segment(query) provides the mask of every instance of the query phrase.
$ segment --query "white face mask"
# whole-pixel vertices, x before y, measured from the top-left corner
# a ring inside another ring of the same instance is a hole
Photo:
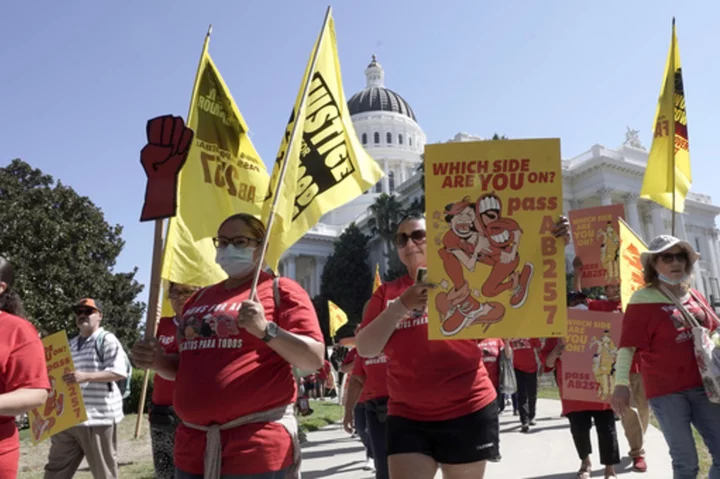
[[[659,280],[669,285],[675,286],[681,284],[686,281],[687,281],[687,275],[682,275],[684,276],[680,279],[673,279],[669,278],[662,274],[657,273],[659,274],[658,275]]]
[[[253,270],[255,265],[254,252],[256,248],[237,248],[233,245],[229,245],[224,248],[220,248],[216,250],[216,263],[227,273],[229,277],[241,277],[247,274]]]

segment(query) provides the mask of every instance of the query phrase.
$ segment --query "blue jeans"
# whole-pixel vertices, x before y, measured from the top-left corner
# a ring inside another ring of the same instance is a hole
[[[387,413],[387,397],[380,399],[374,399],[366,403],[365,411],[367,419],[367,423],[374,456],[374,463],[376,471],[375,479],[389,479],[388,463],[387,458],[387,423],[386,419]]]
[[[237,475],[223,474],[220,479],[284,479],[287,473],[287,469],[283,469],[285,470],[255,474],[243,474]],[[192,474],[184,472],[176,468],[175,473],[175,479],[203,479],[203,474]]]
[[[657,419],[670,450],[674,475],[674,479],[696,479],[699,472],[698,456],[693,437],[691,425],[695,427],[703,439],[712,457],[712,463],[709,474],[709,479],[720,479],[720,404],[711,403],[707,397],[703,388],[695,388],[650,399],[649,402],[652,410]]]
[[[373,453],[366,416],[366,404],[358,402],[354,409],[355,429],[360,438],[362,443],[366,450],[366,459],[373,459]]]

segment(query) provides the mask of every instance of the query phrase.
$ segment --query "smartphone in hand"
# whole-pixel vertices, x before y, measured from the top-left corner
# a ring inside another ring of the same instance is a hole
[[[416,284],[426,282],[427,276],[427,269],[422,267],[417,270],[415,281]]]

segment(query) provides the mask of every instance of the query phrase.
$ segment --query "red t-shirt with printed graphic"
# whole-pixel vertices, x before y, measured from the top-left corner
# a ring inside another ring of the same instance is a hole
[[[341,366],[345,366],[349,364],[351,364],[358,358],[357,349],[353,347],[348,353],[342,362]]]
[[[620,301],[596,299],[588,299],[587,303],[589,311],[608,312],[613,312],[622,313],[622,305]],[[636,354],[633,358],[630,370],[630,373],[640,373],[640,364],[641,360],[639,354]]]
[[[694,352],[692,331],[683,324],[681,312],[669,300],[664,298],[661,293],[653,288],[645,288],[635,292],[625,312],[621,339],[619,347],[628,347],[637,348],[636,356],[640,355],[642,359],[642,373],[647,397],[652,398],[703,386]],[[682,304],[710,330],[716,330],[717,323],[697,301],[691,297]],[[692,291],[707,307],[707,300],[698,292]]]
[[[36,329],[31,323],[19,317],[0,311],[0,322],[2,333],[0,337],[0,394],[8,393],[22,388],[43,389],[50,390],[44,349]],[[20,454],[19,437],[14,416],[0,416],[0,477],[14,478],[17,474]]]
[[[496,399],[496,393],[482,360],[482,351],[474,340],[429,341],[427,314],[411,312],[398,324],[383,350],[388,359],[387,368],[387,386],[390,398],[388,404],[389,414],[422,421],[436,421],[457,418],[478,411]],[[404,291],[415,283],[408,274],[396,280],[385,283],[376,290],[369,303],[361,327],[365,326],[377,318],[390,302],[397,300]]]
[[[513,351],[513,363],[516,370],[528,373],[534,373],[538,371],[536,356],[536,352],[542,347],[542,342],[536,338],[516,338],[509,341],[510,346]]]
[[[499,388],[499,372],[500,374],[499,366],[500,356],[504,347],[504,340],[497,338],[489,338],[478,341],[478,346],[482,351],[484,364],[490,378],[496,390]]]
[[[352,375],[365,378],[361,395],[358,401],[360,403],[373,399],[388,397],[387,382],[387,358],[383,353],[377,357],[373,358],[358,358],[355,362],[353,368]]]
[[[159,322],[156,336],[159,344],[165,354],[177,354],[178,351],[176,338],[177,334],[177,320],[173,317],[162,317]],[[155,373],[153,380],[153,386],[152,401],[154,405],[171,406],[173,402],[174,382],[166,379]]]
[[[199,291],[185,304],[178,331],[180,361],[175,383],[174,407],[182,420],[199,425],[224,424],[246,415],[294,404],[297,396],[297,388],[290,364],[260,339],[237,327],[236,319],[241,302],[249,299],[251,280],[229,291],[222,282]],[[290,436],[280,423],[256,423],[222,431],[222,474],[256,474],[280,470],[292,464],[293,449]],[[272,275],[262,272],[257,290],[267,320],[275,322],[284,330],[322,342],[323,338],[313,305],[306,292],[295,281],[280,277],[280,310],[275,312]],[[176,432],[175,453],[176,467],[191,474],[202,474],[205,445],[205,432],[194,430],[181,424]]]
[[[551,368],[546,365],[547,358],[558,343],[558,338],[548,338],[539,355],[541,363],[543,367],[543,372],[550,372],[554,369],[556,374],[556,382],[560,391],[561,402],[562,406],[562,414],[566,415],[573,412],[588,411],[603,411],[611,409],[610,405],[605,403],[563,399],[562,362],[560,357],[556,362],[554,368]]]

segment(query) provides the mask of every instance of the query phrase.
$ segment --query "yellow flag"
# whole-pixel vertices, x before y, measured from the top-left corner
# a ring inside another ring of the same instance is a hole
[[[373,294],[382,284],[382,282],[379,270],[379,264],[376,264],[375,276],[374,281],[373,290]]]
[[[671,46],[666,64],[664,78],[655,118],[654,136],[641,191],[641,197],[652,200],[664,207],[679,213],[683,213],[685,198],[692,184],[685,99],[679,50],[675,30],[675,22],[673,18]]]
[[[333,338],[336,336],[338,330],[349,321],[346,313],[334,303],[328,300],[329,312],[329,327],[330,337]]]
[[[162,271],[162,279],[189,285],[206,286],[220,281],[228,277],[215,262],[215,250],[212,240],[221,222],[233,213],[246,212],[260,217],[263,201],[269,178],[265,167],[247,134],[248,128],[227,87],[208,52],[209,34],[205,41],[194,86],[187,124],[195,133],[193,144],[179,178],[177,215],[169,221]],[[172,314],[166,301],[162,313]]]
[[[626,222],[619,217],[620,255],[621,298],[622,306],[622,310],[624,311],[633,293],[637,290],[645,286],[643,275],[643,268],[640,259],[641,252],[647,251],[647,247],[641,238],[629,227]]]
[[[382,178],[383,172],[360,144],[351,121],[343,89],[332,16],[329,10],[320,35],[314,47],[277,156],[263,210],[263,218],[267,221],[271,212],[275,193],[279,195],[266,258],[266,264],[276,271],[281,255],[303,236],[326,213],[356,198]],[[277,185],[288,147],[286,171],[282,186]],[[293,136],[293,128],[296,121],[301,121]],[[308,82],[307,97],[304,102],[304,95]]]

